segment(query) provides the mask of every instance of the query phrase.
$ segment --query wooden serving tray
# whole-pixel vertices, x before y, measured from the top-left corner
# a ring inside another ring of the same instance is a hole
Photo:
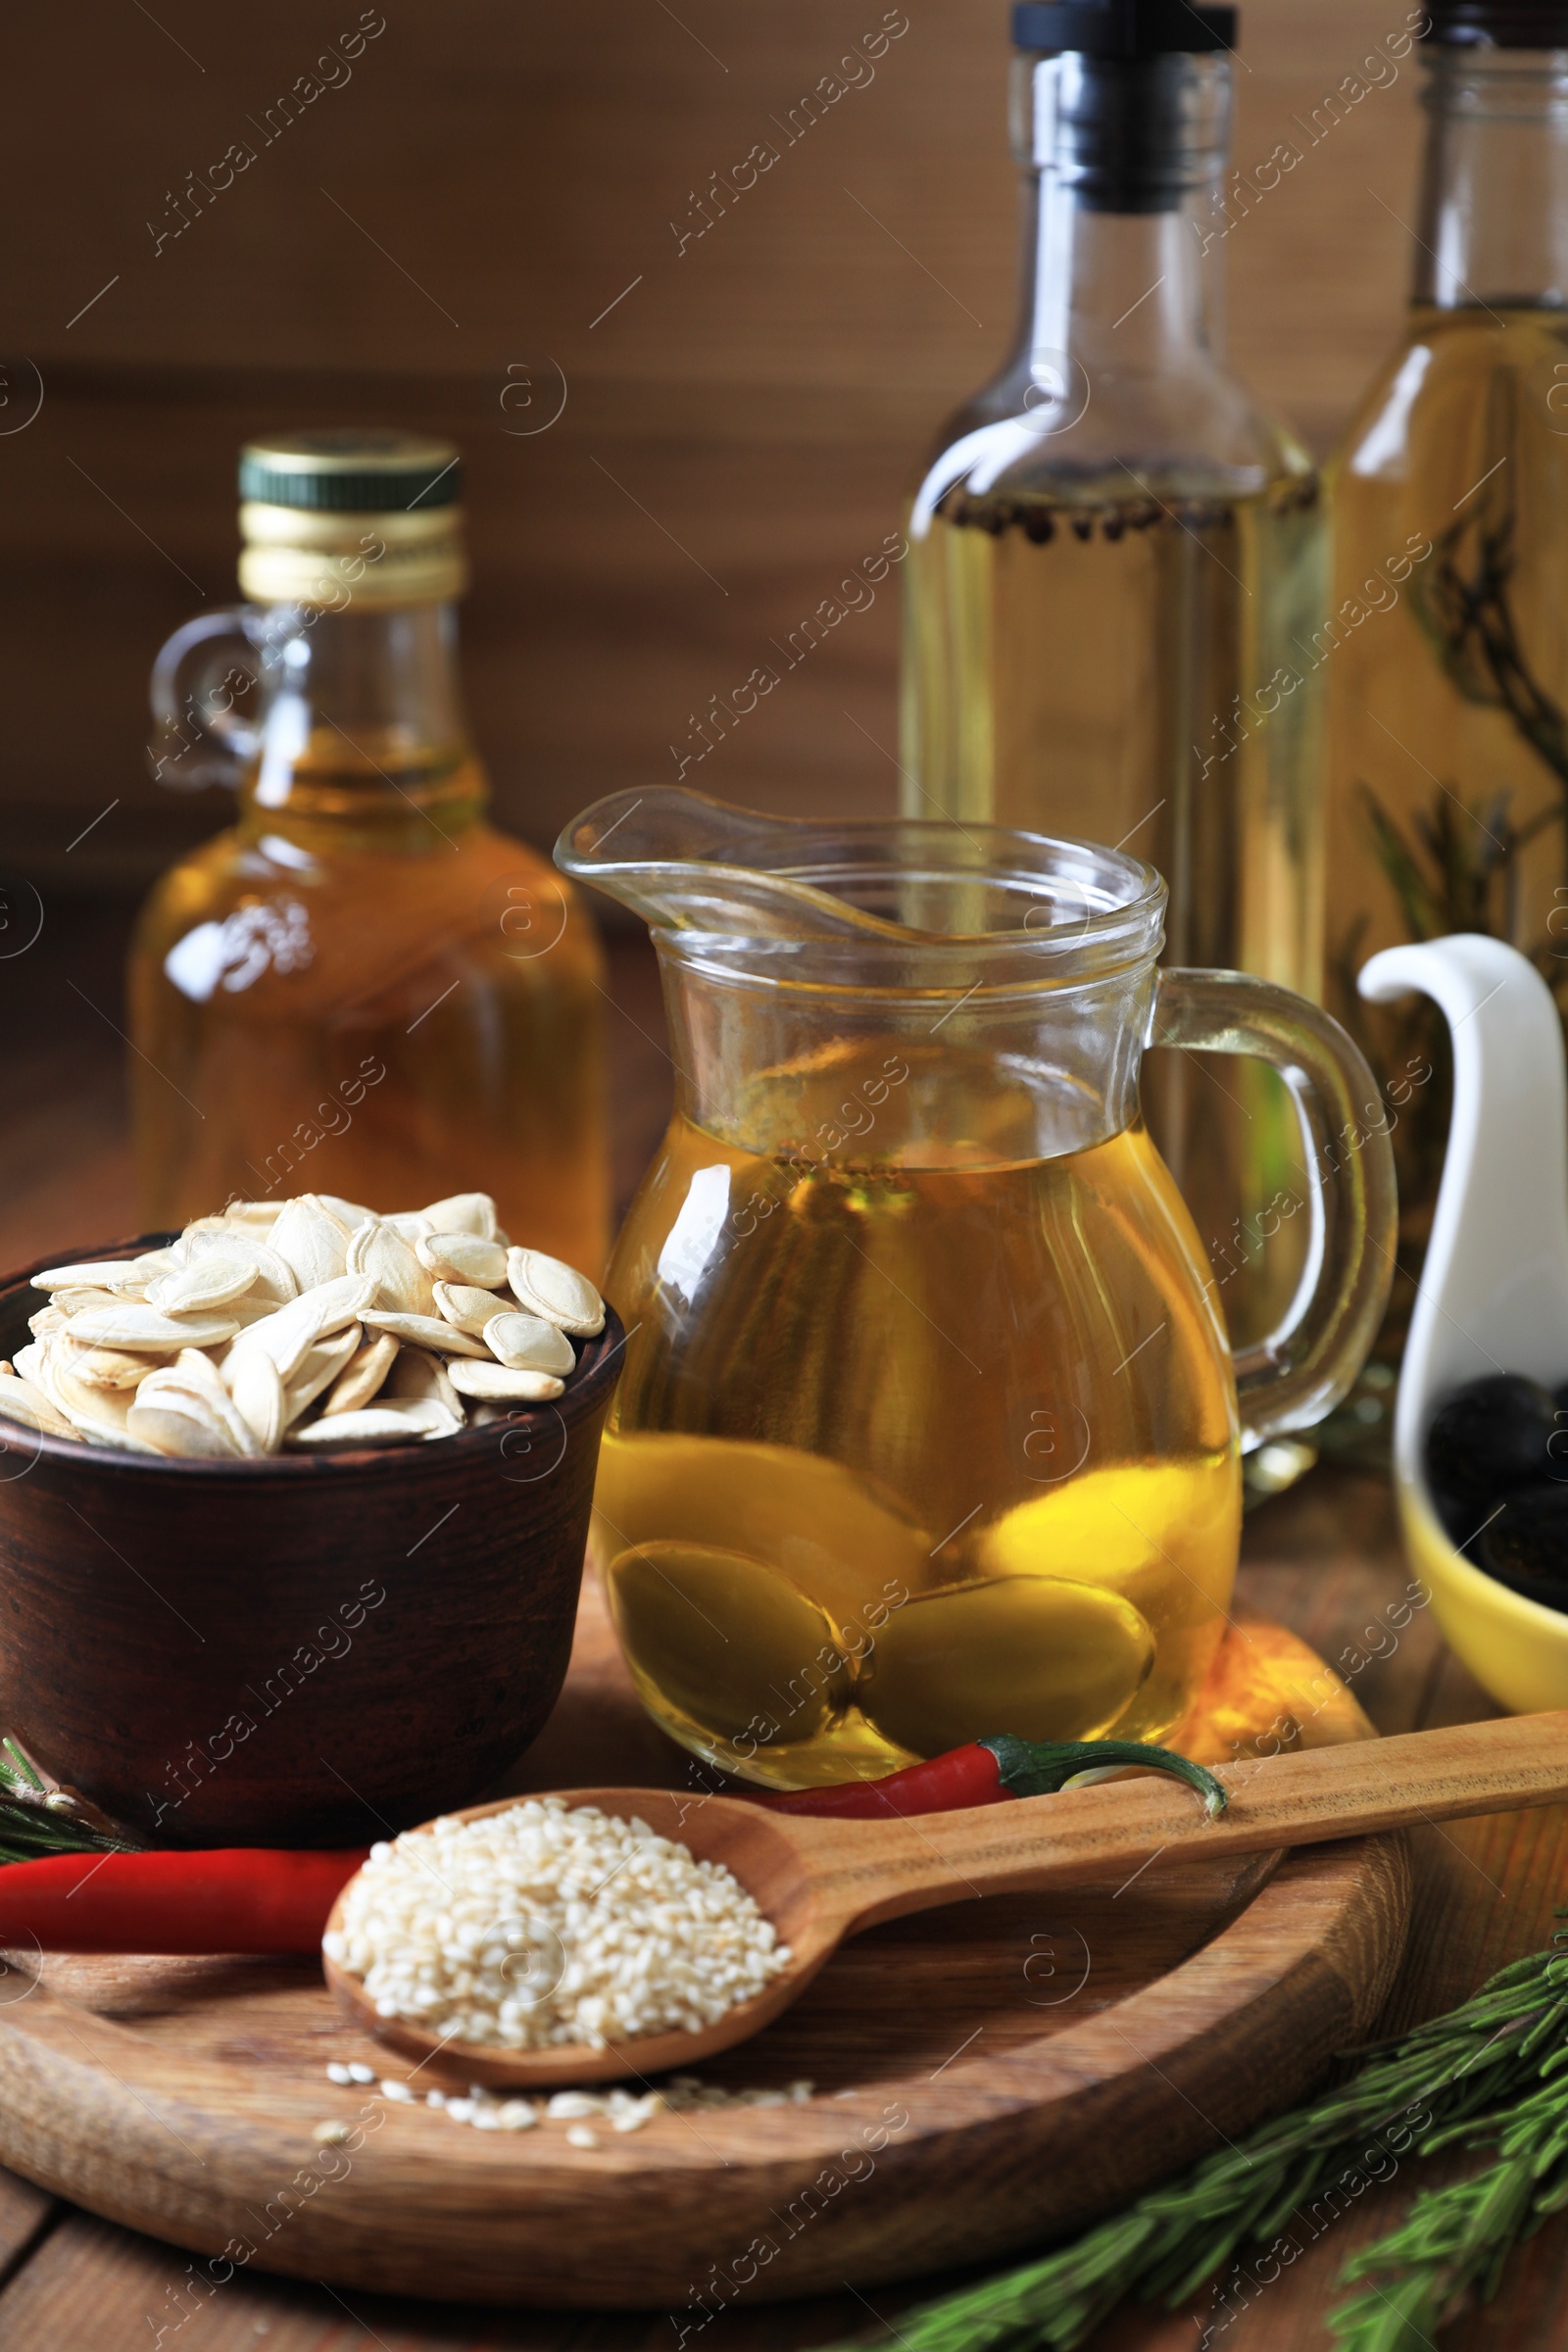
[[[1293,2099],[1375,2020],[1404,1941],[1410,1886],[1400,1840],[1380,1838],[1197,1868],[1147,1868],[1134,1884],[1055,1897],[999,1897],[884,1926],[849,1945],[782,2022],[703,2073],[730,2088],[815,2084],[806,2104],[661,2115],[643,2130],[573,2147],[561,2121],[519,2133],[480,2130],[326,2080],[328,2060],[365,2061],[401,2078],[407,2067],[348,2029],[308,1963],[15,1955],[0,1982],[0,2162],[100,2214],[211,2258],[194,2269],[220,2282],[241,2264],[348,2285],[491,2303],[664,2307],[693,2333],[724,2303],[884,2281],[1038,2243],[1098,2214]],[[1297,1736],[1306,1744],[1372,1736],[1352,1698],[1301,1643],[1265,1620],[1240,1615],[1181,1744],[1218,1761]],[[612,1782],[700,1788],[701,1772],[641,1714],[593,1589],[585,1595],[571,1674],[557,1716],[509,1784],[519,1790]],[[318,2144],[318,2126],[350,2127],[342,2144]]]

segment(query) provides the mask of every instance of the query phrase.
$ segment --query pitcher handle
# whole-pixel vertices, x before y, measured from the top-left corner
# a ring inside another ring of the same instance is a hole
[[[260,672],[259,614],[255,608],[233,607],[198,615],[175,630],[159,652],[150,680],[149,701],[156,727],[147,752],[153,779],[176,791],[197,791],[214,784],[235,787],[258,749],[258,731],[235,712],[235,697],[257,686]]]
[[[1303,1188],[1277,1198],[1259,1217],[1309,1215],[1307,1257],[1296,1296],[1277,1329],[1234,1357],[1244,1450],[1321,1420],[1348,1393],[1368,1353],[1386,1309],[1395,1264],[1396,1205],[1390,1113],[1367,1062],[1344,1028],[1320,1008],[1275,984],[1233,971],[1162,970],[1148,1043],[1156,1046],[1252,1055],[1273,1066],[1292,1094],[1300,1123],[1307,1175]]]

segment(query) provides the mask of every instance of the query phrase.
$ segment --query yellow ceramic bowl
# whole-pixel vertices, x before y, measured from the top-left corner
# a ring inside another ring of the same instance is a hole
[[[1470,1563],[1449,1542],[1418,1479],[1400,1472],[1398,1497],[1404,1537],[1412,1566],[1431,1591],[1434,1613],[1450,1647],[1488,1692],[1511,1713],[1524,1713],[1568,1708],[1568,1615],[1521,1596]]]

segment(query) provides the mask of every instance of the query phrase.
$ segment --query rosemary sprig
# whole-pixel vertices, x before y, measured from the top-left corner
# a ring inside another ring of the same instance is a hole
[[[900,2315],[897,2335],[908,2352],[1073,2351],[1124,2297],[1179,2309],[1245,2247],[1283,2248],[1292,2263],[1374,2179],[1391,2177],[1402,2157],[1426,2155],[1457,2138],[1498,2140],[1504,2154],[1489,2174],[1423,2199],[1401,2230],[1358,2258],[1354,2276],[1383,2273],[1385,2281],[1340,2313],[1348,2352],[1404,2352],[1425,2338],[1397,2331],[1414,2320],[1427,2328],[1469,2287],[1488,2294],[1512,2243],[1568,2199],[1568,1957],[1554,1947],[1502,1969],[1469,2001],[1402,2037],[1368,2051],[1358,2072],[1333,2091],[1260,2127],[1038,2261]],[[1374,2302],[1386,2317],[1382,2334],[1364,2309]],[[1542,2185],[1521,2192],[1519,2167]]]
[[[1421,2154],[1426,2157],[1458,2140],[1472,2148],[1495,2142],[1496,2158],[1481,2172],[1419,2195],[1402,2225],[1351,2259],[1341,2280],[1373,2279],[1367,2290],[1329,2315],[1342,2352],[1416,2352],[1470,2294],[1484,2302],[1494,2292],[1509,2251],[1568,2204],[1568,2050],[1559,2042],[1550,2047],[1540,2068],[1540,2087],[1508,2109],[1435,2132],[1422,2141]]]
[[[10,1738],[0,1739],[0,1865],[69,1853],[136,1850],[136,1843],[88,1801],[70,1789],[49,1788],[23,1749]]]
[[[1558,830],[1568,858],[1568,710],[1532,667],[1536,591],[1520,577],[1517,507],[1521,379],[1514,369],[1497,369],[1490,383],[1476,467],[1480,481],[1410,580],[1409,607],[1443,675],[1465,701],[1497,713],[1518,746],[1517,774],[1472,805],[1462,777],[1434,778],[1431,799],[1401,822],[1363,781],[1358,788],[1367,840],[1410,940],[1471,930],[1510,941],[1531,956],[1568,1018],[1568,965],[1552,927],[1532,942],[1526,935],[1526,852],[1547,832]],[[1396,1072],[1412,1051],[1431,1063],[1439,1078],[1409,1102],[1394,1131],[1400,1206],[1398,1269],[1380,1352],[1396,1352],[1414,1300],[1448,1136],[1447,1027],[1429,1003],[1374,1012],[1359,1002],[1354,976],[1363,955],[1364,920],[1344,934],[1331,956],[1335,1009],[1382,1074]],[[1515,787],[1544,770],[1554,788],[1548,800],[1516,823],[1510,811]]]
[[[1546,688],[1531,674],[1511,598],[1517,564],[1515,500],[1518,382],[1511,372],[1494,376],[1489,391],[1485,446],[1502,450],[1485,494],[1440,536],[1425,572],[1412,584],[1412,605],[1446,675],[1468,701],[1500,710],[1564,789],[1568,789],[1568,717]]]

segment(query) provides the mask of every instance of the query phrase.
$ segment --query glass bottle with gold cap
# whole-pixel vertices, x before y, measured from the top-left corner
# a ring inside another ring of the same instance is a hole
[[[236,1198],[282,1199],[309,1189],[393,1210],[473,1188],[491,1192],[509,1231],[593,1273],[605,1257],[608,1204],[599,1027],[601,948],[581,902],[539,855],[486,823],[487,780],[467,735],[457,666],[455,601],[466,585],[458,452],[448,444],[387,432],[317,431],[253,443],[240,456],[243,608],[198,616],[169,640],[153,672],[154,772],[181,784],[237,783],[239,819],[162,877],[142,909],[130,958],[129,995],[140,1211],[147,1227],[173,1226]]]

